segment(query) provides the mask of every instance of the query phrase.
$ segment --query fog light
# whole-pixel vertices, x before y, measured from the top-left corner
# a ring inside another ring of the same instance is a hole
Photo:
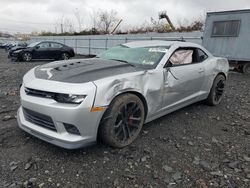
[[[71,124],[64,123],[64,126],[67,132],[72,134],[79,135],[80,135],[80,133],[78,129],[76,129],[78,128]]]

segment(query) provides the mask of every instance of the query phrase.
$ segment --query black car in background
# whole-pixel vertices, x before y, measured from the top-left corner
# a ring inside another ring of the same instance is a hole
[[[7,43],[0,42],[0,48],[4,48],[6,44]]]
[[[5,49],[7,51],[8,48],[11,47],[15,46],[15,42],[6,42],[1,44],[0,43],[0,48]]]
[[[5,50],[8,51],[9,51],[14,48],[19,49],[27,47],[27,43],[25,42],[12,42],[8,43],[5,47]]]
[[[61,59],[66,60],[70,58],[75,56],[74,49],[63,44],[56,42],[46,41],[42,41],[44,42],[38,42],[32,43],[25,48],[20,48],[16,50],[11,50],[8,57],[12,59],[12,60],[23,61],[30,61],[34,59],[50,59],[57,60]]]

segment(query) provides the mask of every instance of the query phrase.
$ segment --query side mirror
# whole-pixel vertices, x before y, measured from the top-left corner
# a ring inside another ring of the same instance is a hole
[[[168,68],[173,67],[173,64],[169,61],[165,64],[164,68]]]
[[[35,49],[39,49],[41,47],[39,46],[35,46]]]

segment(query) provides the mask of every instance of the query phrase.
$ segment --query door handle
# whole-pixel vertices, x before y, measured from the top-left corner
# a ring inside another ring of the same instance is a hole
[[[198,73],[203,73],[204,71],[204,69],[200,68],[198,71]]]

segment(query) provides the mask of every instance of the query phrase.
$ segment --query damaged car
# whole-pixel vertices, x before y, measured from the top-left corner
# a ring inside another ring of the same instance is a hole
[[[80,59],[65,61],[58,61],[35,67],[25,74],[20,91],[21,105],[18,111],[18,124],[21,129],[45,141],[64,148],[72,149],[86,146],[99,140],[108,145],[119,148],[129,145],[137,138],[144,124],[183,107],[202,100],[209,105],[218,105],[221,101],[224,93],[229,67],[227,59],[215,57],[200,45],[187,42],[173,41],[156,41],[138,41],[128,43],[111,48],[94,58],[88,59]]]

